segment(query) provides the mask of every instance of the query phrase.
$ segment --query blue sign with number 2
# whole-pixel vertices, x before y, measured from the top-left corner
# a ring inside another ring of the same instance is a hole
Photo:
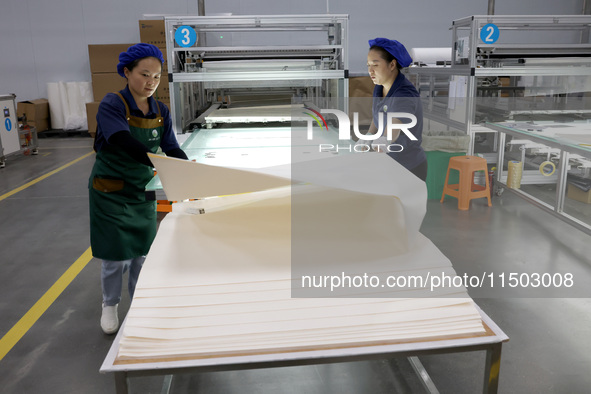
[[[194,45],[196,41],[196,33],[194,29],[190,26],[183,25],[183,26],[178,27],[175,33],[175,40],[178,45],[182,47],[190,47]]]
[[[499,29],[495,24],[489,23],[482,27],[480,34],[480,37],[483,43],[487,44],[491,44],[496,42],[498,40],[499,36]]]

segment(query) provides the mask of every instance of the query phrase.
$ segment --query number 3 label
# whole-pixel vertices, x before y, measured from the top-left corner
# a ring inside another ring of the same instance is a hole
[[[482,27],[480,34],[480,38],[484,44],[492,44],[496,42],[498,40],[499,36],[499,29],[495,24],[491,24],[489,23]]]
[[[185,25],[178,27],[175,33],[175,41],[179,46],[184,47],[190,47],[194,45],[196,41],[196,33],[193,28],[189,26]]]

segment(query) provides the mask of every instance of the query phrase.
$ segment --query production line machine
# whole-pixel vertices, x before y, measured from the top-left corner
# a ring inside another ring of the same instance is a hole
[[[183,148],[191,160],[201,163],[227,167],[256,168],[287,164],[295,160],[311,159],[317,155],[319,142],[338,144],[338,134],[328,117],[327,133],[316,133],[314,140],[306,138],[304,116],[305,108],[313,108],[317,113],[322,108],[335,108],[346,112],[348,108],[348,15],[269,15],[265,16],[227,16],[165,17],[166,44],[170,105],[173,124]],[[161,190],[159,179],[155,178],[148,186],[148,190]]]
[[[435,124],[434,128],[458,130],[471,136],[470,154],[478,153],[484,156],[493,165],[496,159],[496,131],[479,127],[486,122],[570,121],[591,118],[591,113],[586,98],[591,89],[591,69],[590,65],[591,47],[589,33],[591,26],[591,15],[572,15],[550,16],[476,15],[452,21],[451,62],[439,62],[440,66],[416,64],[408,69],[411,78],[419,90],[424,101],[426,120]]]
[[[469,154],[483,156],[489,164],[489,171],[494,171],[497,195],[507,189],[586,232],[591,233],[591,143],[590,136],[591,104],[591,15],[518,15],[476,15],[452,21],[451,64],[441,63],[424,66],[419,62],[407,70],[420,92],[424,107],[425,125],[431,133],[456,131],[470,136]],[[519,167],[518,182],[512,182],[510,165],[513,169]]]
[[[239,128],[241,124],[268,123],[287,125],[290,120],[290,104],[295,103],[303,104],[306,100],[321,103],[323,99],[344,98],[348,95],[348,70],[347,35],[348,17],[344,15],[315,15],[294,16],[165,17],[169,85],[173,119],[177,132],[190,132],[196,129],[229,126]]]

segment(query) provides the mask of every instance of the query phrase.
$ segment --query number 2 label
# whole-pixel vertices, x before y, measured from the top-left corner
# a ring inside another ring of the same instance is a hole
[[[499,36],[499,28],[494,24],[489,23],[483,26],[480,33],[480,40],[486,44],[492,44],[496,42],[498,40]]]

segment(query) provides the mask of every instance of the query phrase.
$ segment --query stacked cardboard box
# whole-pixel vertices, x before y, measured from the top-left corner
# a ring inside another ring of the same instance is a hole
[[[17,116],[19,117],[26,116],[27,124],[36,128],[37,132],[47,131],[50,127],[49,114],[49,107],[48,100],[43,98],[44,99],[39,99],[27,101],[22,101],[17,103]]]
[[[119,61],[119,54],[127,50],[133,43],[127,44],[115,44],[93,45],[88,46],[90,65],[92,77],[93,96],[94,102],[86,104],[86,108],[89,126],[89,134],[94,135],[96,128],[96,115],[99,104],[106,94],[119,91],[126,86],[127,81],[116,72],[116,68]],[[155,45],[163,52],[164,60],[160,84],[153,96],[169,106],[170,100],[166,46],[164,30],[164,20],[140,20],[139,23],[141,42],[148,43]]]
[[[139,20],[140,39],[142,43],[147,43],[152,44],[160,48],[165,48],[166,46],[165,24],[163,19],[159,19],[157,20]]]
[[[163,54],[165,61],[162,68],[162,77],[158,88],[153,97],[169,106],[170,100],[170,96],[168,74],[167,54],[166,49],[166,42],[165,25],[164,20],[139,20],[140,42],[152,44],[158,47]]]
[[[94,101],[100,102],[107,93],[116,92],[122,89],[126,86],[127,81],[117,73],[117,65],[119,61],[119,54],[127,50],[127,48],[134,44],[108,44],[104,45],[90,45],[88,46],[93,92]]]
[[[99,104],[106,94],[119,91],[125,87],[127,83],[126,79],[121,77],[116,71],[120,53],[126,51],[128,47],[134,44],[106,44],[102,45],[89,45],[88,47],[94,102],[86,103],[86,108],[89,133],[94,136],[96,129],[96,115]]]
[[[119,61],[119,54],[127,50],[128,47],[135,44],[108,44],[104,45],[88,45],[94,100],[100,102],[107,93],[116,92],[122,89],[126,86],[127,81],[116,72],[116,68]],[[161,85],[154,95],[169,100],[168,85],[168,80],[166,72],[166,59],[165,48],[161,48],[165,61],[163,65],[163,71]],[[165,91],[161,86],[165,84]]]
[[[369,76],[360,76],[358,77],[353,77],[349,78],[349,111],[352,120],[352,116],[355,112],[359,114],[359,124],[368,128],[372,121],[372,104],[373,90],[375,85]]]

